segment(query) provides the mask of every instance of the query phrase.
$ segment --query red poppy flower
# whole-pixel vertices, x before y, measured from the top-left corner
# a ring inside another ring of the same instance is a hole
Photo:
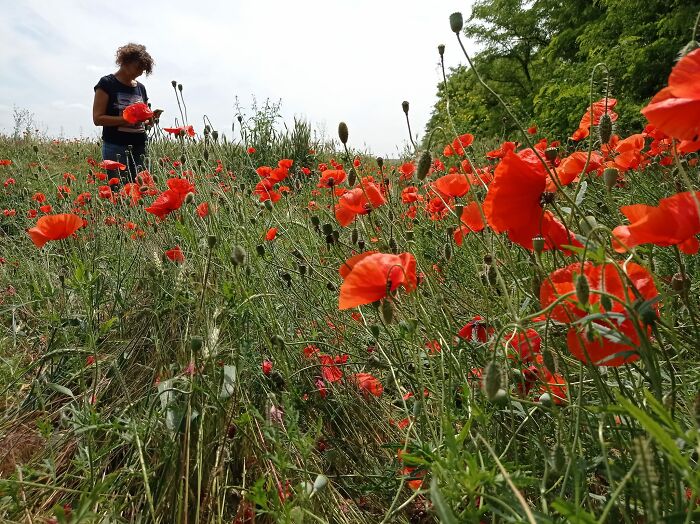
[[[418,188],[414,186],[409,186],[402,190],[401,197],[403,203],[411,203],[424,200],[423,198],[418,192]]]
[[[145,209],[145,211],[154,215],[161,219],[162,219],[171,212],[180,208],[184,202],[186,195],[172,189],[168,189],[161,193],[151,205]]]
[[[328,169],[323,172],[318,184],[317,187],[322,188],[331,188],[331,179],[332,181],[332,185],[336,186],[345,181],[347,175],[345,171],[341,169]]]
[[[595,265],[587,261],[585,264],[576,263],[551,273],[540,289],[540,300],[542,308],[546,308],[559,299],[559,303],[550,311],[550,319],[569,324],[586,316],[589,311],[605,314],[583,325],[572,326],[567,336],[568,347],[573,356],[580,360],[598,365],[617,366],[637,360],[639,356],[636,352],[639,342],[638,330],[645,331],[640,325],[635,325],[636,321],[630,318],[624,304],[635,303],[638,294],[644,300],[651,300],[657,296],[658,292],[651,276],[643,267],[631,262],[624,265],[625,279],[621,278],[617,267],[613,264]],[[590,292],[587,305],[580,304],[575,293],[575,279],[582,275],[588,280]],[[610,309],[605,309],[601,301],[601,292],[614,297]],[[564,299],[560,298],[567,294],[571,295]]]
[[[617,154],[614,159],[615,166],[622,171],[638,168],[642,162],[643,158],[641,151],[644,148],[645,142],[643,134],[635,134],[617,143],[614,150]]]
[[[460,227],[454,231],[453,236],[455,241],[458,246],[462,245],[464,236],[470,233],[481,231],[485,228],[479,203],[475,201],[471,201],[468,205],[464,206],[460,219],[461,223]]]
[[[512,358],[516,358],[522,362],[527,363],[535,360],[535,356],[540,353],[541,343],[541,338],[535,330],[529,328],[524,332],[513,333],[504,335],[510,347],[509,356]],[[517,352],[513,355],[512,348]]]
[[[564,245],[580,245],[569,231],[548,211],[543,210],[543,204],[553,194],[545,192],[548,179],[546,172],[542,169],[536,168],[533,163],[524,160],[510,151],[500,162],[496,168],[494,178],[489,187],[488,193],[483,204],[483,211],[491,228],[497,233],[507,231],[509,238],[514,242],[528,249],[533,249],[533,237],[542,236],[545,241],[545,249],[560,249]]]
[[[417,287],[416,262],[412,254],[406,252],[400,255],[373,253],[358,260],[349,259],[347,263],[352,262],[350,271],[346,273],[347,267],[342,265],[339,271],[344,279],[340,289],[339,300],[339,310],[348,309],[361,305],[371,303],[386,297],[387,293],[395,291],[399,286],[403,286],[409,293]]]
[[[338,364],[347,362],[347,354],[336,358],[326,354],[319,354],[318,357],[321,363],[321,372],[324,379],[328,382],[333,383],[339,381],[343,376],[341,369],[336,365]]]
[[[202,202],[197,206],[196,211],[197,215],[201,218],[205,218],[209,214],[210,210],[208,202]]]
[[[165,251],[166,257],[172,261],[178,263],[183,263],[185,260],[184,254],[179,246],[176,246],[173,248]]]
[[[453,140],[451,145],[446,146],[443,152],[445,156],[450,156],[454,154],[460,155],[464,155],[464,148],[470,146],[474,139],[474,135],[467,133],[459,136]]]
[[[696,49],[682,58],[674,67],[669,77],[668,86],[655,95],[647,106],[641,110],[649,122],[669,136],[684,141],[697,141],[700,137],[700,49]]]
[[[588,153],[583,151],[577,151],[561,160],[559,165],[556,169],[556,173],[559,179],[560,185],[567,185],[578,180],[579,176],[583,174],[584,167],[588,158]],[[592,152],[585,172],[586,173],[597,170],[602,166],[603,160],[602,156],[596,152]]]
[[[607,112],[613,122],[618,119],[618,115],[612,110],[617,103],[617,100],[613,98],[608,98],[606,103],[606,99],[603,98],[587,108],[581,119],[578,129],[573,134],[571,138],[576,141],[581,140],[589,136],[591,125],[598,125],[603,114]],[[593,121],[591,124],[591,110],[593,114]]]
[[[259,195],[260,202],[263,202],[267,200],[271,200],[272,202],[276,202],[281,199],[281,194],[273,189],[274,184],[269,178],[265,178],[256,184],[254,191],[255,194]]]
[[[536,125],[529,126],[527,130],[528,134],[533,135],[537,133],[537,129],[538,130]]]
[[[273,367],[273,363],[269,360],[267,359],[262,362],[262,372],[266,375],[270,375],[270,372],[271,374]]]
[[[8,166],[13,164],[12,160],[6,159],[0,159],[0,166]]]
[[[122,115],[123,117],[128,123],[133,124],[144,122],[153,118],[154,114],[147,104],[140,102],[128,106],[123,110]]]
[[[401,180],[407,180],[412,177],[416,170],[416,165],[412,162],[408,162],[403,164],[398,168],[401,174],[400,177]]]
[[[42,248],[46,242],[56,240],[64,239],[74,234],[80,228],[84,225],[83,219],[77,215],[70,213],[68,214],[47,215],[40,217],[37,221],[36,226],[27,231],[32,241],[38,248]]]
[[[122,171],[126,169],[126,165],[122,164],[122,163],[110,160],[104,160],[98,165],[101,169],[110,170],[114,170],[118,169]]]
[[[193,126],[189,125],[190,126],[183,126],[175,128],[163,128],[163,130],[174,135],[178,136],[182,135],[183,136],[186,134],[191,137],[195,137],[195,132]]]
[[[253,154],[257,151],[256,150],[253,146],[247,148],[248,155],[249,154]]]
[[[370,210],[378,207],[386,203],[386,202],[379,189],[374,183],[363,181],[362,185],[345,192],[340,198],[335,209],[335,216],[341,226],[345,227],[354,221],[357,215],[362,215],[367,214]]]
[[[509,152],[514,152],[517,146],[516,142],[508,142],[508,141],[501,144],[497,149],[490,151],[486,153],[486,157],[490,159],[498,159],[502,158]]]
[[[495,332],[494,328],[488,325],[483,317],[478,315],[474,317],[462,327],[458,333],[459,337],[468,341],[486,343],[489,337]]]
[[[461,173],[452,173],[442,176],[433,182],[432,187],[441,195],[446,199],[450,197],[462,197],[468,193],[470,186],[466,176]]]
[[[366,396],[369,394],[373,395],[377,397],[381,396],[383,392],[383,387],[380,381],[370,373],[356,373],[354,376],[354,380],[362,393]]]
[[[278,229],[274,227],[269,229],[266,233],[265,238],[267,241],[271,241],[275,239],[277,234]]]
[[[613,246],[616,251],[623,252],[638,245],[650,243],[662,246],[678,245],[680,250],[688,254],[694,254],[698,252],[700,245],[696,236],[700,231],[700,214],[697,206],[700,201],[700,193],[684,192],[662,199],[657,207],[640,204],[624,206],[619,209],[631,223],[627,226],[618,226],[613,231]]]

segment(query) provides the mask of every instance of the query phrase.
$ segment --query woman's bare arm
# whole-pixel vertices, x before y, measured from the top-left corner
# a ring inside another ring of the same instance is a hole
[[[109,98],[108,94],[103,90],[99,88],[95,90],[95,95],[93,105],[93,121],[95,126],[118,126],[128,124],[122,116],[112,116],[106,115],[107,106]]]

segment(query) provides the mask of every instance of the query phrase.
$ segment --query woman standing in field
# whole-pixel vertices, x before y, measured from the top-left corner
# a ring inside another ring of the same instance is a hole
[[[116,64],[120,67],[116,73],[103,76],[94,88],[93,121],[96,126],[102,126],[102,154],[103,160],[119,161],[127,166],[126,175],[133,181],[138,171],[138,166],[143,166],[146,153],[147,140],[145,122],[130,123],[122,116],[125,108],[136,103],[148,103],[148,98],[145,86],[135,79],[144,73],[148,75],[152,72],[154,61],[143,45],[129,43],[119,48],[116,53]],[[156,119],[162,111],[156,110],[153,115]]]

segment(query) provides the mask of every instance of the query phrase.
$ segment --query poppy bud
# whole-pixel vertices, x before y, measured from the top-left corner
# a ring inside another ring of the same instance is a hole
[[[612,120],[609,114],[606,112],[601,116],[600,121],[598,127],[598,131],[601,142],[601,144],[607,144],[610,140],[612,133]]]
[[[310,219],[311,222],[313,226],[318,227],[320,223],[320,220],[318,216],[314,215],[312,215]]]
[[[439,56],[442,57],[443,57],[445,49],[445,45],[443,44],[439,44],[438,47]]]
[[[326,244],[331,245],[335,242],[335,239],[333,234],[329,234],[325,236],[325,240]]]
[[[210,134],[211,130],[211,126],[207,124],[208,125],[205,125],[203,132],[204,135],[207,136]]]
[[[452,257],[453,252],[451,242],[450,244],[449,242],[444,245],[443,252],[444,257],[446,261],[449,261]]]
[[[268,211],[272,210],[273,206],[273,204],[271,200],[265,200],[264,202],[264,206]]]
[[[361,251],[364,250],[365,245],[365,241],[362,239],[361,238],[358,242],[358,247]]]
[[[489,265],[491,265],[493,262],[493,256],[490,254],[488,254],[484,256],[483,259],[484,264]]]
[[[240,124],[241,124],[243,119],[242,115],[238,114],[240,115],[237,115],[237,119],[239,123]]]
[[[271,344],[280,348],[280,349],[284,349],[285,346],[285,342],[282,336],[275,334],[270,339]]]
[[[550,349],[546,348],[542,352],[544,366],[551,372],[554,373],[556,369],[556,365],[553,353]]]
[[[333,228],[331,224],[329,223],[324,223],[321,228],[322,231],[324,235],[328,235],[332,234]]]
[[[177,87],[177,88],[181,93],[183,89],[183,88],[182,84],[178,84]]]
[[[357,229],[355,228],[354,228],[351,233],[351,242],[354,244],[356,244],[359,238],[359,234]]]
[[[396,241],[394,237],[392,236],[389,240],[389,242],[388,242],[390,250],[395,254],[398,252],[398,246]]]
[[[180,160],[181,164],[184,165],[186,163],[187,159],[184,155],[181,155]]]
[[[557,158],[558,154],[558,148],[554,147],[549,147],[545,149],[545,157],[548,161],[552,162]]]
[[[402,107],[403,111],[406,115],[408,115],[409,109],[409,102],[407,101],[403,101],[402,103]]]
[[[605,311],[609,311],[611,310],[613,306],[611,298],[607,295],[601,295],[600,302],[601,305]]]
[[[367,360],[367,364],[373,367],[382,368],[387,368],[389,367],[385,361],[375,352],[374,352],[369,355]]]
[[[256,251],[258,255],[262,257],[263,256],[265,255],[265,246],[261,244],[260,244],[256,246]]]
[[[488,400],[491,401],[495,398],[501,386],[501,377],[500,370],[497,363],[494,361],[490,361],[487,365],[484,371],[483,386],[483,390]]]
[[[291,281],[292,279],[291,275],[287,272],[284,272],[280,274],[280,278],[288,285],[291,285]]]
[[[340,122],[338,128],[338,135],[340,140],[342,144],[346,145],[349,137],[349,133],[347,125],[345,122]]]
[[[590,290],[589,283],[587,278],[584,274],[580,274],[576,279],[575,285],[576,295],[579,302],[583,305],[587,305],[589,301]]]
[[[231,260],[235,267],[236,266],[243,265],[245,262],[247,254],[243,247],[239,245],[233,247],[231,255]]]
[[[201,350],[203,346],[203,340],[201,336],[193,336],[190,340],[190,346],[193,353],[199,353]]]
[[[603,172],[603,178],[606,188],[610,191],[617,182],[618,178],[619,172],[616,168],[612,167],[607,167]]]
[[[408,230],[405,232],[405,236],[406,240],[410,242],[414,240],[414,231],[412,230]]]
[[[207,238],[207,244],[210,249],[211,249],[216,245],[217,241],[217,237],[214,235],[208,235]]]
[[[38,153],[39,149],[37,145],[33,145],[33,151],[36,153]]]
[[[421,154],[418,161],[417,170],[416,168],[417,178],[421,181],[425,179],[430,169],[432,162],[431,155],[429,151],[425,150]]]
[[[383,168],[384,160],[382,157],[377,157],[376,160],[378,166],[380,170]]]
[[[540,254],[543,252],[545,245],[545,240],[542,236],[538,236],[533,238],[533,249],[535,253]]]
[[[216,142],[218,139],[218,131],[214,130],[213,132],[212,130],[212,137]]]
[[[295,182],[295,189],[300,190],[302,189],[302,184],[300,180],[298,178]]]
[[[498,406],[505,406],[508,402],[509,398],[507,392],[503,388],[499,388],[494,396],[491,401]]]
[[[330,291],[332,291],[332,292],[336,290],[336,286],[333,283],[329,282],[326,284],[326,288]]]
[[[256,217],[252,216],[251,216],[249,220],[250,220],[251,224],[254,225],[258,222],[257,221]]]
[[[379,325],[375,324],[369,325],[369,329],[372,335],[375,339],[379,338],[380,333],[380,329]]]
[[[584,235],[588,235],[597,225],[597,221],[595,217],[591,215],[587,215],[582,218],[579,222],[579,229]]]
[[[357,178],[357,174],[355,168],[351,166],[348,176],[348,183],[351,187],[355,184]]]
[[[454,210],[457,217],[461,217],[461,216],[463,212],[464,208],[463,204],[456,204]]]
[[[380,308],[380,314],[383,321],[387,324],[391,324],[394,318],[394,306],[391,300],[386,299],[381,302]]]
[[[551,396],[549,393],[545,392],[540,396],[539,401],[543,406],[548,407],[552,407],[553,404]]]
[[[303,264],[299,264],[298,266],[298,270],[301,276],[303,276],[306,274],[307,270],[307,266]]]
[[[172,87],[175,88],[176,88],[177,84],[176,80],[172,80],[171,83]]]
[[[651,301],[645,301],[640,303],[639,302],[638,310],[641,320],[646,326],[650,326],[654,324],[658,319],[657,313],[652,306]]]
[[[463,27],[463,18],[462,13],[458,12],[450,14],[449,20],[451,29],[454,33],[459,34]]]
[[[552,453],[551,462],[553,471],[558,474],[563,474],[565,469],[566,463],[566,457],[564,449],[561,445],[557,444],[554,449]]]
[[[209,157],[209,153],[207,149],[206,148],[203,152],[203,157],[205,161],[208,161]]]

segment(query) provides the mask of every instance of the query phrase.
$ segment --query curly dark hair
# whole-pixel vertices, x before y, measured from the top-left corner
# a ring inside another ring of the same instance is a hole
[[[118,48],[116,54],[116,64],[120,66],[131,63],[137,63],[142,66],[146,75],[151,75],[154,64],[154,61],[150,54],[146,51],[146,46],[134,43],[129,43]]]

